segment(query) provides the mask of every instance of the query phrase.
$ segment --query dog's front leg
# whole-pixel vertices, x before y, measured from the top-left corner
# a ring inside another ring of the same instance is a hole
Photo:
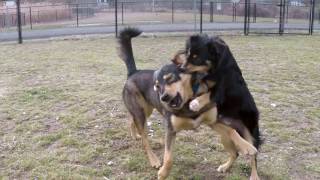
[[[175,140],[176,134],[176,133],[173,129],[170,120],[169,120],[166,128],[165,143],[165,149],[163,161],[163,165],[158,172],[158,178],[159,180],[163,180],[166,179],[170,172],[173,162],[173,148]]]
[[[211,93],[209,92],[210,93],[206,93],[196,98],[190,102],[189,106],[190,110],[195,111],[193,112],[197,112],[199,111],[206,105],[210,103],[210,97]]]

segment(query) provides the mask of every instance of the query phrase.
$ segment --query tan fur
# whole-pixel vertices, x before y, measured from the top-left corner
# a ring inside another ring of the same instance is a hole
[[[217,110],[216,108],[213,108],[204,113],[202,115],[195,119],[179,117],[173,115],[171,118],[171,122],[174,130],[176,132],[178,132],[182,130],[194,130],[199,127],[202,123],[209,124],[216,124]]]
[[[199,96],[190,102],[189,106],[191,110],[196,111],[196,112],[203,108],[208,104],[210,103],[210,94],[212,93],[208,92],[210,93],[206,93],[200,96]]]
[[[163,78],[164,80],[168,80],[172,78],[174,76],[172,75],[174,74],[170,73],[163,76]]]
[[[144,113],[146,118],[150,116],[153,110],[153,106],[152,108],[145,100],[141,94],[139,94],[138,102],[143,109],[144,109]]]
[[[173,164],[173,157],[172,148],[165,148],[164,158],[163,162],[163,166],[159,169],[158,174],[158,178],[159,180],[163,180],[166,179],[169,174]],[[173,144],[174,143],[170,144],[173,145]]]
[[[251,165],[252,169],[251,171],[250,180],[260,180],[260,179],[257,172],[256,156],[257,155],[252,155],[254,156],[251,156]]]
[[[173,63],[177,65],[181,65],[185,63],[186,63],[187,59],[186,58],[185,52],[183,51],[179,51],[174,57],[172,60]]]
[[[237,149],[238,147],[241,151],[255,154],[257,152],[255,147],[251,144],[246,141],[232,128],[224,124],[217,122],[217,111],[216,107],[214,107],[199,116],[198,118],[194,119],[179,117],[172,115],[170,120],[174,131],[176,133],[182,130],[194,130],[200,126],[203,123],[207,125],[220,134],[222,143],[224,146],[226,151],[230,153],[228,161],[224,164],[219,167],[217,171],[223,172],[227,171],[232,165],[236,159],[238,150]],[[170,151],[166,149],[165,152],[165,156],[162,168],[158,171],[158,179],[165,179],[169,175],[170,169],[172,165],[172,157],[171,148]]]
[[[161,165],[161,163],[159,159],[154,153],[152,150],[148,141],[147,134],[146,136],[145,131],[144,131],[142,132],[141,133],[141,137],[143,145],[148,157],[150,163],[152,167],[159,168]]]
[[[238,149],[240,153],[245,154],[253,155],[257,153],[257,149],[251,144],[244,139],[232,128],[223,124],[219,123],[209,126],[220,134],[226,137],[229,137],[236,146]]]
[[[135,140],[137,140],[141,138],[141,135],[138,133],[137,128],[132,117],[131,116],[131,121],[127,121],[130,123],[130,127],[131,137]]]
[[[236,148],[234,144],[230,138],[223,135],[221,135],[221,142],[223,145],[225,150],[230,154],[228,159],[227,162],[219,166],[217,170],[219,172],[225,172],[229,170],[233,163],[236,159],[238,155],[237,152]]]
[[[185,102],[192,98],[193,94],[192,88],[190,83],[191,81],[191,75],[189,74],[180,74],[180,76],[181,80],[178,81],[165,86],[165,92],[172,97],[175,97],[179,91],[183,101],[182,104],[183,104],[187,103]]]

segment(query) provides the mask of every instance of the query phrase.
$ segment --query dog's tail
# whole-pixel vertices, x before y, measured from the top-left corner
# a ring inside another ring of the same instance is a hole
[[[118,41],[120,45],[120,52],[119,52],[121,59],[125,62],[127,69],[128,73],[128,77],[129,77],[137,71],[137,70],[133,54],[132,47],[131,39],[135,37],[140,35],[143,32],[136,28],[127,27],[120,32],[119,40]]]

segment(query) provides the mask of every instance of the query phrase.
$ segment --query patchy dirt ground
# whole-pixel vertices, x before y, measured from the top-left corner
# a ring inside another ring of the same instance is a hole
[[[112,37],[76,40],[28,42],[22,45],[8,44],[0,44],[0,179],[155,179],[157,171],[149,166],[139,141],[132,140],[128,132],[126,111],[121,100],[121,91],[126,78],[125,66],[116,55],[116,41]],[[279,37],[275,36],[259,37],[259,36],[223,37],[230,46],[243,72],[244,76],[261,112],[261,129],[265,142],[260,151],[258,159],[259,171],[262,179],[320,179],[320,75],[320,37],[294,36]],[[219,173],[215,170],[227,157],[218,140],[217,134],[202,126],[197,132],[183,132],[178,135],[175,151],[175,159],[170,179],[247,179],[250,171],[247,157],[240,157],[229,173]],[[143,69],[150,68],[154,69],[168,62],[176,50],[183,48],[186,37],[160,37],[156,38],[139,38],[134,41],[134,49],[138,68]],[[155,113],[150,120],[150,139],[153,139],[152,146],[162,158],[163,149],[156,140],[163,136],[162,117]]]

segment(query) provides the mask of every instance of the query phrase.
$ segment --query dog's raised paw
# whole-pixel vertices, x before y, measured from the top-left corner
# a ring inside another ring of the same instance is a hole
[[[199,111],[200,109],[200,104],[198,100],[196,99],[195,99],[191,101],[189,105],[190,110],[194,111],[195,112]]]

